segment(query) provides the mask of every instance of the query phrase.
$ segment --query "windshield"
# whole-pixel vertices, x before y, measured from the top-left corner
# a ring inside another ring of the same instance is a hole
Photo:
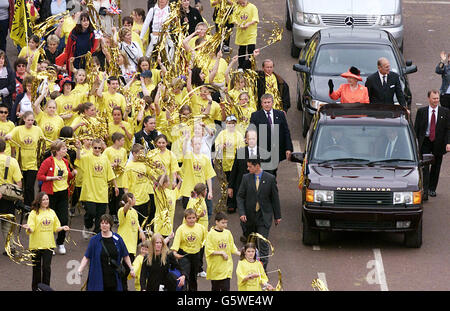
[[[373,164],[380,161],[387,163],[406,161],[415,161],[415,159],[407,126],[365,125],[321,125],[317,131],[315,141],[311,155],[310,161],[319,163],[335,161],[369,164]]]
[[[327,44],[320,47],[315,65],[313,71],[313,75],[336,76],[348,71],[351,66],[357,67],[360,71],[362,76],[367,76],[377,71],[377,61],[380,57],[384,57],[388,59],[390,63],[392,72],[399,73],[398,65],[391,47],[386,45],[368,44]]]

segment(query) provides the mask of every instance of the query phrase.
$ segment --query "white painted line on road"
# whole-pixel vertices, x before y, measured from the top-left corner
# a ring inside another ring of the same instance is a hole
[[[418,106],[422,106],[424,104],[420,103],[416,103],[416,107],[418,104]]]
[[[319,251],[320,250],[320,246],[316,245],[313,245],[313,250],[315,251]]]
[[[388,291],[388,288],[385,274],[384,269],[381,253],[380,249],[373,249],[376,265],[377,276],[381,291]]]
[[[327,289],[329,289],[326,279],[326,277],[325,273],[321,272],[318,272],[318,277],[324,284]]]

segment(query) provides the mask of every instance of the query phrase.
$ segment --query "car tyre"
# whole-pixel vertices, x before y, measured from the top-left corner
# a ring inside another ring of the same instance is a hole
[[[418,225],[416,230],[409,232],[404,233],[404,238],[405,246],[411,248],[420,248],[422,244],[422,220],[421,218]]]
[[[286,0],[286,25],[285,25],[287,30],[290,31],[292,31],[292,22],[289,12],[288,4]]]
[[[300,53],[301,49],[296,46],[293,39],[293,34],[291,37],[291,56],[294,58],[298,58]]]
[[[303,138],[306,138],[309,128],[306,116],[307,112],[305,108],[302,113],[302,129],[303,127],[302,134]]]
[[[303,224],[302,241],[304,245],[312,246],[313,245],[318,245],[320,241],[320,231],[312,230],[308,224],[307,220],[304,218],[303,220]]]

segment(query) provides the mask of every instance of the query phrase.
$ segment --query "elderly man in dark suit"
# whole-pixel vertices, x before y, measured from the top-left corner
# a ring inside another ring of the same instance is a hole
[[[293,150],[293,146],[286,116],[284,111],[273,109],[273,96],[270,94],[264,94],[261,98],[261,109],[252,113],[250,120],[250,124],[249,128],[256,128],[258,135],[258,146],[270,152],[271,159],[270,163],[264,163],[263,165],[265,170],[276,176],[277,172],[278,164],[285,159],[289,160]]]
[[[397,97],[398,103],[405,108],[407,105],[402,89],[399,77],[397,73],[390,71],[390,63],[387,58],[381,57],[377,63],[378,71],[369,76],[366,81],[365,85],[368,89],[369,99],[371,104],[394,104],[394,93]]]
[[[436,196],[436,192],[443,155],[450,150],[450,110],[444,107],[439,106],[440,94],[438,90],[432,90],[428,92],[429,106],[418,108],[414,126],[421,154],[434,154],[434,161],[431,165],[431,170],[427,164],[423,167],[424,191],[424,196],[423,200],[427,200],[429,195],[433,197]]]
[[[240,219],[245,229],[244,234],[246,238],[252,233],[258,233],[267,239],[269,235],[269,232],[273,219],[276,226],[281,222],[281,211],[277,185],[275,177],[261,169],[261,159],[256,159],[248,159],[247,164],[249,173],[244,175],[237,195],[237,203]],[[262,241],[259,245],[260,256],[265,270],[268,263],[269,245]]]

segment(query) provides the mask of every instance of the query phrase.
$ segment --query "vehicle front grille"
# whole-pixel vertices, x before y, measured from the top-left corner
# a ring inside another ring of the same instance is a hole
[[[374,15],[353,15],[354,24],[352,25],[355,27],[367,27],[374,26],[378,20],[378,16]],[[328,14],[326,15],[321,15],[321,19],[323,24],[327,26],[349,26],[345,24],[345,19],[351,15],[336,15]]]
[[[393,205],[393,192],[383,191],[341,191],[337,190],[339,191],[335,191],[334,198],[334,205],[357,206],[365,206],[369,205],[374,206],[384,206]]]
[[[370,222],[370,221],[365,222],[359,221],[345,221],[339,220],[337,221],[333,221],[332,225],[334,229],[354,229],[365,230],[363,229],[372,230],[385,230],[396,229],[396,225],[394,221],[375,222],[375,221]]]

